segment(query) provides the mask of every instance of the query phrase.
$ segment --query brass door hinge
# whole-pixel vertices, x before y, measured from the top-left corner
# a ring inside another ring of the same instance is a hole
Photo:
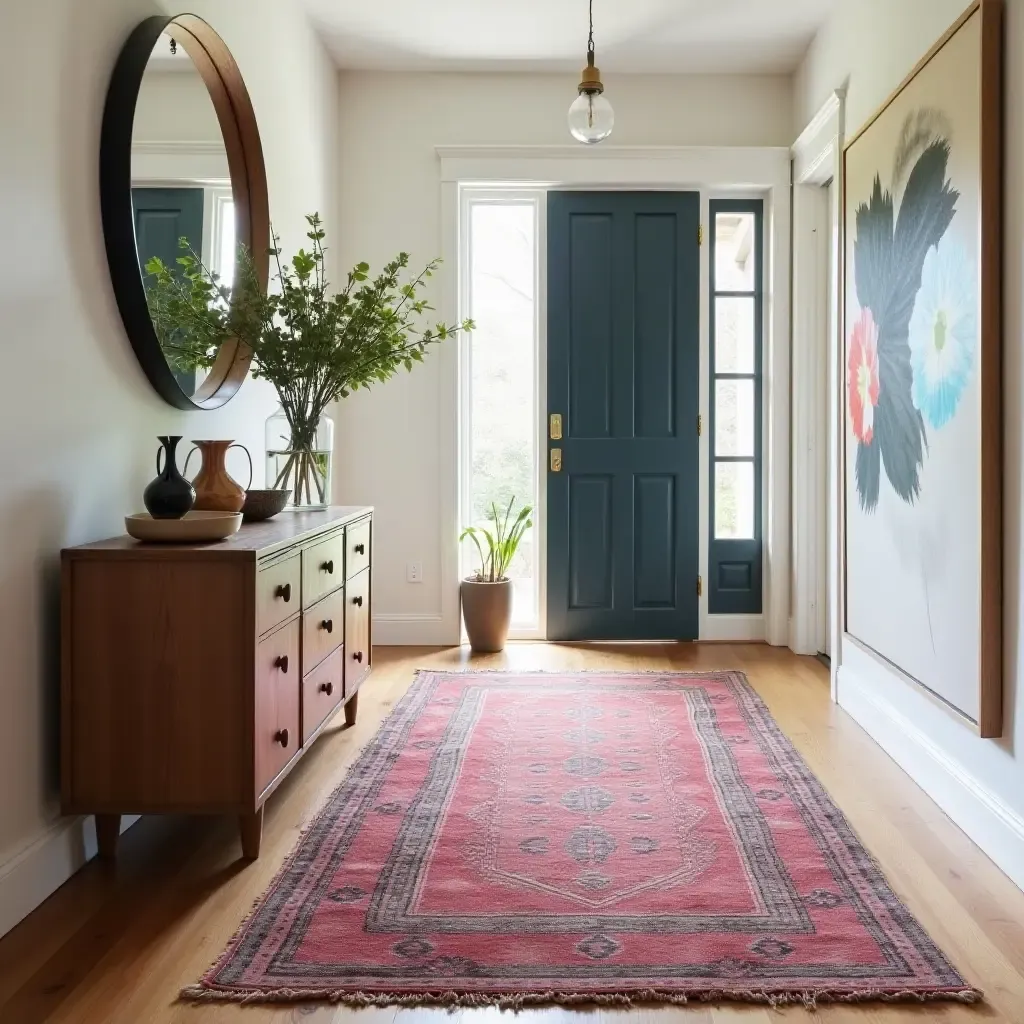
[[[702,577],[698,575],[696,589],[698,597],[702,596]]]
[[[702,415],[698,413],[697,422],[697,431],[698,437],[702,437]]]
[[[698,246],[702,246],[704,237],[704,227],[702,223],[698,225]]]

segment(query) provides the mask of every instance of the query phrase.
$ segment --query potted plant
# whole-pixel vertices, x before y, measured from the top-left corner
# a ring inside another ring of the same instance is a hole
[[[318,214],[307,215],[311,250],[300,249],[288,263],[283,262],[276,234],[270,254],[276,261],[276,286],[266,293],[259,287],[252,253],[239,245],[235,285],[228,289],[182,238],[182,253],[174,270],[155,257],[146,264],[147,299],[151,317],[169,364],[177,370],[211,368],[221,345],[230,338],[238,338],[252,350],[253,377],[270,380],[277,392],[281,407],[267,421],[267,487],[290,489],[292,508],[321,508],[330,503],[333,424],[325,412],[331,403],[352,393],[388,379],[402,367],[410,371],[428,347],[474,326],[469,320],[452,329],[442,322],[421,330],[417,323],[433,308],[418,293],[441,261],[434,259],[411,279],[404,279],[410,256],[403,252],[370,281],[368,264],[360,263],[350,271],[343,289],[332,291],[324,267],[324,231]]]
[[[507,507],[500,512],[494,503],[487,518],[493,524],[493,528],[471,526],[464,529],[460,537],[460,542],[468,538],[473,541],[480,558],[480,569],[461,582],[462,611],[471,647],[476,652],[499,652],[505,647],[512,616],[513,584],[507,573],[525,533],[533,526],[531,506],[524,506],[513,519],[514,496]]]

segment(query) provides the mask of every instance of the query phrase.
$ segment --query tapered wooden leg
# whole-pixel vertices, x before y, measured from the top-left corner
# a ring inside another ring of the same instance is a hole
[[[239,823],[242,849],[244,859],[253,860],[258,858],[260,854],[264,810],[262,806],[252,814],[244,814],[239,816]]]
[[[121,814],[95,814],[95,821],[99,858],[106,860],[115,860],[120,830]]]
[[[356,721],[357,710],[358,706],[358,692],[349,699],[345,706],[344,710],[345,716],[345,723],[346,727],[350,727],[354,725]]]

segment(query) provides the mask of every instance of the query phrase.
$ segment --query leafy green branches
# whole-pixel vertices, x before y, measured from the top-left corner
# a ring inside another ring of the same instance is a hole
[[[412,280],[407,279],[410,256],[402,252],[371,279],[369,264],[361,262],[348,272],[343,288],[332,290],[325,271],[325,231],[318,213],[307,215],[309,243],[286,261],[276,234],[269,251],[276,271],[272,288],[266,293],[260,288],[251,252],[240,245],[235,286],[228,290],[182,239],[177,272],[155,259],[147,263],[147,298],[153,322],[167,357],[176,368],[211,367],[222,344],[236,337],[253,351],[253,376],[270,381],[276,388],[298,447],[310,440],[323,411],[333,401],[386,380],[401,369],[411,370],[428,348],[474,326],[469,319],[454,327],[442,323],[420,326],[433,309],[420,292],[441,261],[433,259]]]

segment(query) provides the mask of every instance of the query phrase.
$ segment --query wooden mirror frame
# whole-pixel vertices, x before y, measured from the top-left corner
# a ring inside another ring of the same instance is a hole
[[[268,281],[270,232],[269,201],[263,153],[254,110],[241,73],[226,44],[206,22],[193,14],[148,17],[132,32],[121,51],[109,86],[103,115],[100,157],[101,211],[106,250],[115,295],[128,338],[143,369],[156,391],[170,404],[181,409],[217,409],[234,396],[248,374],[252,351],[236,338],[222,345],[208,376],[192,396],[185,393],[168,366],[151,320],[137,254],[132,199],[132,140],[136,108],[143,77],[155,46],[165,31],[186,51],[203,80],[215,108],[224,141],[235,208],[237,242],[244,242],[253,253],[259,284],[265,290]]]

